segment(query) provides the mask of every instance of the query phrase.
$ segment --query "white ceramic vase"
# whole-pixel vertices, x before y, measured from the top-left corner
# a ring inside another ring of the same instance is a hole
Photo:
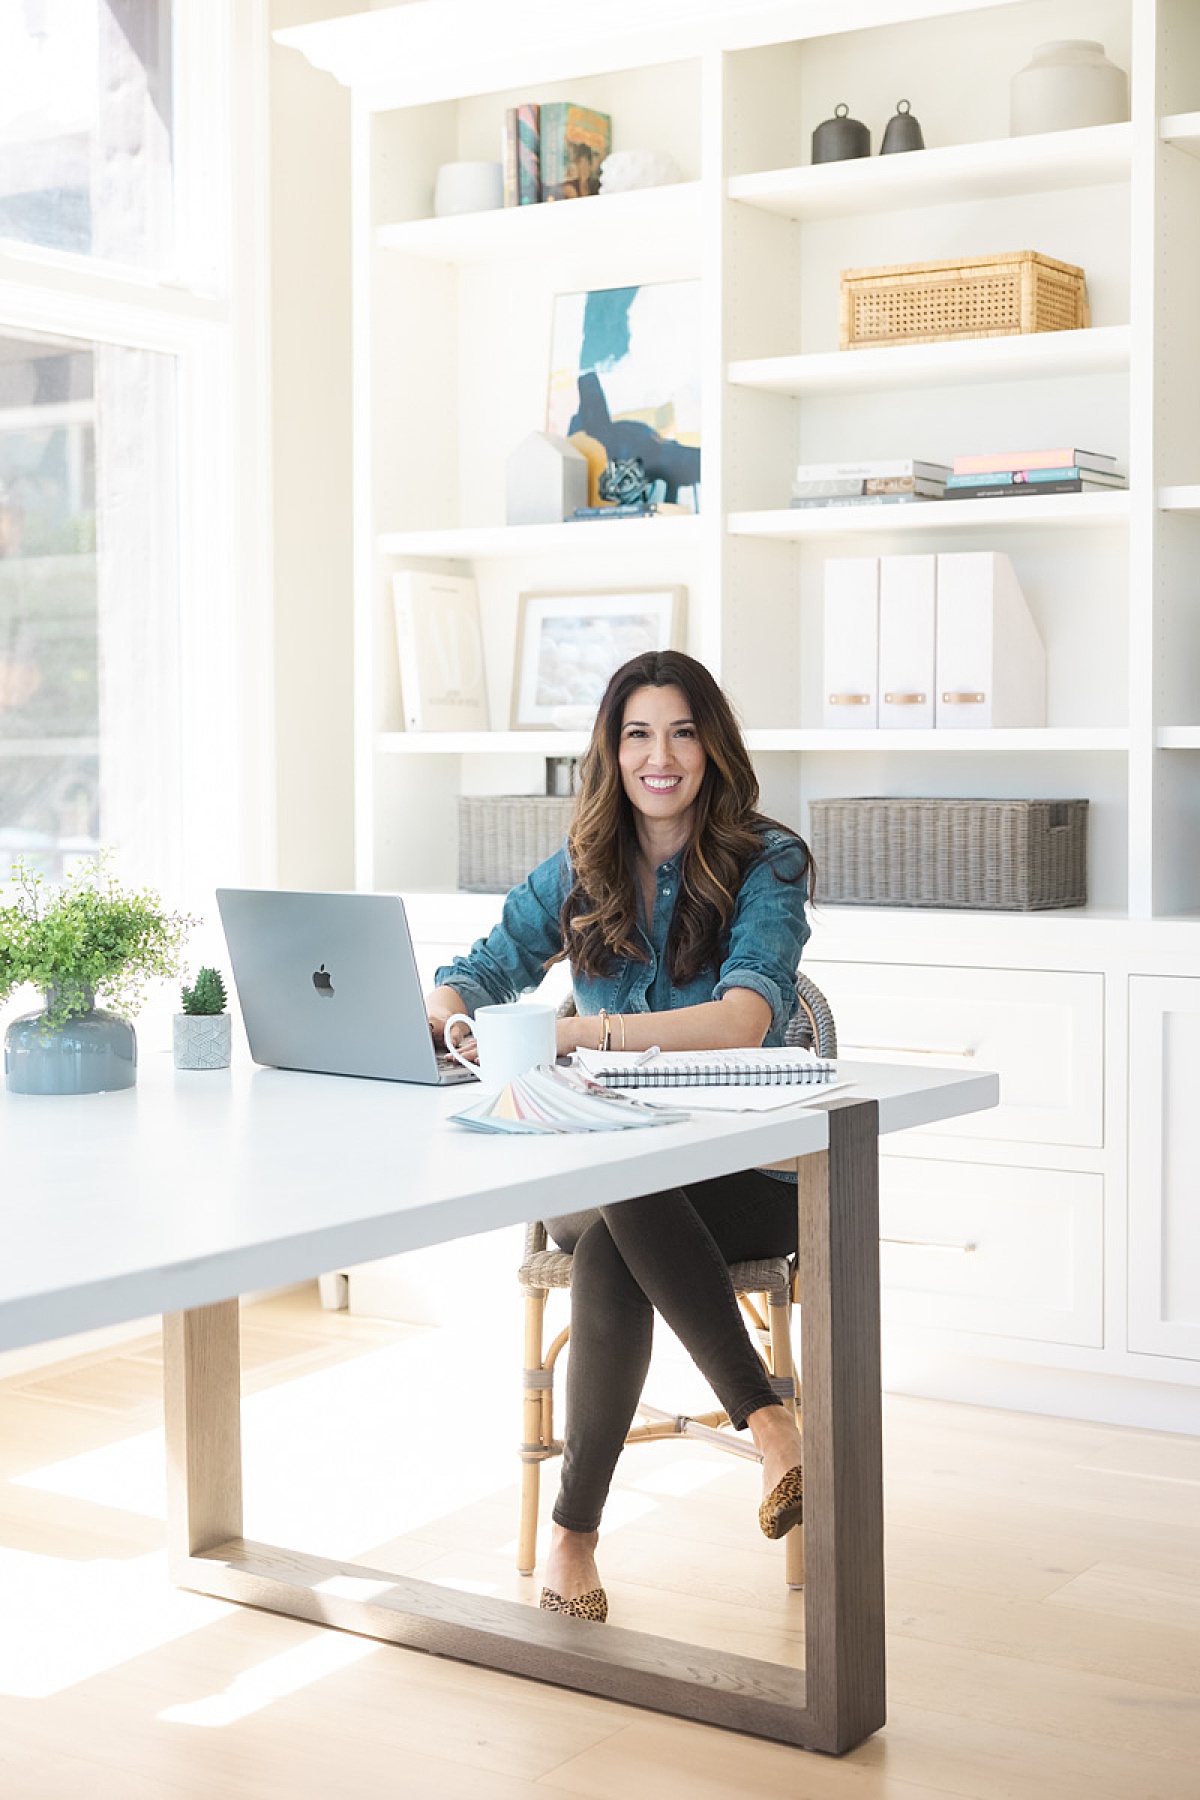
[[[1054,40],[1038,46],[1029,64],[1013,76],[1010,87],[1010,135],[1019,136],[1119,123],[1130,118],[1127,73],[1108,60],[1101,43],[1084,40]]]
[[[503,166],[497,162],[465,161],[444,164],[437,171],[434,198],[434,215],[441,217],[498,209],[503,206]]]

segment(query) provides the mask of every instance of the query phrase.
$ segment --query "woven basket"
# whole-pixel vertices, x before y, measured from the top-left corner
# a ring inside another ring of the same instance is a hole
[[[831,904],[1025,911],[1086,905],[1087,800],[1038,800],[853,798],[810,802],[810,841],[817,868],[818,896]]]
[[[458,803],[459,834],[458,889],[468,892],[505,892],[525,879],[531,870],[559,848],[567,832],[575,802],[573,797],[529,796],[460,796]]]
[[[840,346],[846,348],[1079,329],[1091,324],[1083,269],[1028,251],[969,259],[842,271],[840,302]]]

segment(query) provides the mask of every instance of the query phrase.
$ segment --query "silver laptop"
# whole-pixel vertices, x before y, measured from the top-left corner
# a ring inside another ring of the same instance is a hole
[[[402,900],[391,895],[218,888],[217,899],[251,1054],[256,1062],[275,1067],[433,1085],[474,1080],[474,1076],[452,1059],[435,1053],[426,1015],[423,994]]]

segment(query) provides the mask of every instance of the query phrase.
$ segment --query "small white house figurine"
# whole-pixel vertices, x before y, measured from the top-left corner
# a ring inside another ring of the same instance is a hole
[[[577,508],[588,505],[588,463],[586,458],[565,439],[545,432],[532,432],[514,450],[507,460],[507,524],[514,525],[560,522],[571,517]]]

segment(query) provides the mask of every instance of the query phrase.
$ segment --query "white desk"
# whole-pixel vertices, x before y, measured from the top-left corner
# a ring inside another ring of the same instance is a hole
[[[133,1091],[76,1098],[5,1096],[0,1105],[0,1350],[163,1312],[172,1574],[188,1587],[627,1701],[819,1749],[843,1751],[879,1727],[884,1717],[876,1135],[986,1108],[998,1101],[996,1076],[843,1064],[856,1085],[818,1105],[754,1115],[697,1115],[687,1124],[605,1136],[503,1139],[469,1134],[448,1121],[470,1093],[250,1069],[182,1075],[162,1056],[144,1063]],[[486,1601],[389,1574],[244,1541],[242,1534],[237,1295],[486,1229],[620,1199],[786,1157],[798,1158],[807,1519],[806,1670],[801,1672],[608,1627],[593,1628],[512,1602]]]

